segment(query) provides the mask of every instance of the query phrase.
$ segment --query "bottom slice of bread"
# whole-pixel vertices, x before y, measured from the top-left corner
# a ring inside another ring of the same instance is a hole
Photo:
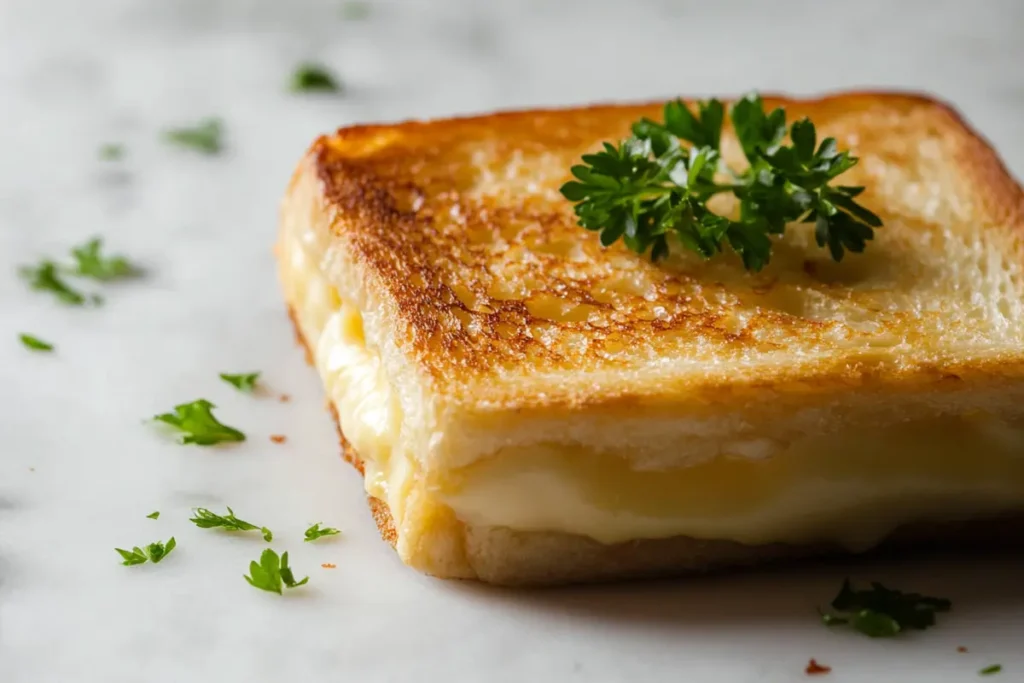
[[[458,523],[462,536],[461,550],[475,578],[486,583],[513,586],[538,586],[675,576],[751,566],[796,559],[842,555],[845,551],[831,544],[783,544],[747,545],[727,540],[701,539],[684,536],[659,539],[644,539],[608,545],[580,535],[551,532],[524,532],[501,527],[487,527]],[[911,524],[898,529],[873,552],[902,552],[906,551],[1024,549],[1024,516],[954,522]],[[366,496],[371,512],[382,538],[394,547],[397,541],[397,534],[388,504],[373,496]],[[328,403],[335,421],[344,458],[363,476],[364,463],[346,438],[335,405]],[[297,340],[306,351],[307,361],[312,359],[309,347],[290,310]]]

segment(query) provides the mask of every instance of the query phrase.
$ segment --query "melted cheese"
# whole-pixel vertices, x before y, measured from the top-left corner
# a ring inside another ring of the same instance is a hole
[[[604,543],[682,535],[698,538],[732,540],[748,544],[834,542],[859,551],[875,545],[896,528],[910,522],[961,519],[1024,509],[1024,426],[978,415],[901,424],[890,428],[803,438],[772,450],[770,457],[756,457],[740,447],[703,463],[668,471],[633,470],[625,458],[561,444],[536,444],[504,449],[467,467],[441,474],[429,494],[452,509],[458,519],[476,525],[505,527],[521,531],[554,531],[588,536]],[[394,451],[402,413],[378,355],[366,345],[359,311],[341,300],[303,250],[301,240],[284,241],[285,281],[330,397],[338,411],[347,438],[364,461],[366,490],[388,503],[400,534],[408,515],[417,514],[405,506],[415,482],[413,462]]]
[[[454,478],[446,499],[462,520],[473,524],[502,525],[521,530],[559,530],[580,533],[606,543],[681,535],[707,539],[727,539],[749,544],[833,542],[855,551],[870,549],[899,526],[915,521],[964,519],[1024,507],[1024,430],[979,417],[918,422],[872,431],[852,432],[800,439],[772,457],[756,459],[729,454],[685,468],[666,471],[636,471],[623,458],[552,445],[538,445],[525,452],[499,454],[466,468]]]

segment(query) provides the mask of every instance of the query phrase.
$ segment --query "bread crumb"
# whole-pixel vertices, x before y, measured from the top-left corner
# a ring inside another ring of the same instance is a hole
[[[321,567],[327,569],[332,569],[336,568],[336,564],[330,563],[325,563],[321,564]]]
[[[285,435],[276,434],[269,437],[272,442],[279,444],[283,443],[287,440]]]
[[[957,652],[962,653],[964,653],[968,652],[968,648],[964,646],[958,646],[957,648]]]
[[[279,395],[278,400],[283,403],[287,403],[291,400],[291,396],[288,394],[283,394]]]
[[[832,671],[831,667],[820,664],[813,658],[811,658],[805,670],[807,675],[811,675],[826,674]]]

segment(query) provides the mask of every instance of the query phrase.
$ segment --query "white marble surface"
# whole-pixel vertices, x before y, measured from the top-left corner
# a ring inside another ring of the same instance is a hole
[[[1002,662],[1005,680],[1024,680],[1022,565],[1010,559],[819,568],[683,582],[521,594],[432,580],[404,569],[375,533],[357,479],[341,460],[316,379],[293,344],[271,263],[276,206],[294,162],[315,135],[342,124],[519,106],[761,89],[806,92],[855,86],[891,86],[931,90],[952,101],[994,142],[1018,177],[1024,174],[1024,7],[1018,0],[959,2],[710,2],[473,2],[469,0],[375,4],[365,21],[343,21],[336,2],[209,0],[0,0],[0,484],[0,682],[175,683],[186,681],[671,681],[799,681],[809,656],[834,666],[831,681],[970,681],[984,664]],[[814,613],[846,573],[952,597],[956,606],[937,629],[887,643],[821,628]],[[147,278],[109,288],[102,309],[69,309],[25,289],[13,269],[45,255],[58,256],[95,233],[146,266]],[[313,576],[307,588],[281,598],[253,590],[240,578],[263,542],[198,530],[186,521],[191,505],[224,506],[277,532],[274,548],[292,551],[294,567]],[[218,403],[222,417],[251,435],[241,447],[215,451],[175,446],[142,422],[146,417],[202,395]],[[213,113],[225,118],[228,153],[211,159],[164,146],[157,131]],[[281,87],[294,64],[309,57],[334,65],[348,87],[341,97],[295,97]],[[179,548],[161,565],[123,568],[111,548],[175,535]],[[273,388],[295,396],[289,404],[235,394],[216,373],[260,369]],[[344,537],[314,545],[298,542],[307,523],[319,520],[343,528]],[[23,330],[57,342],[54,356],[28,354],[14,339]],[[96,160],[103,142],[123,142],[128,156],[116,164]],[[270,433],[287,434],[287,445],[269,443]]]

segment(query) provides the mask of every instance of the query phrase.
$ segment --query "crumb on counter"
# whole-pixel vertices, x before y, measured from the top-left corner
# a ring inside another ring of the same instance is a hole
[[[962,653],[964,653],[968,652],[968,648],[965,646],[963,646],[962,645],[957,647],[957,652]]]
[[[286,442],[286,435],[274,434],[269,437],[272,442],[279,444]]]
[[[805,670],[807,675],[816,675],[829,673],[832,669],[828,666],[820,664],[813,658],[811,658]]]
[[[278,400],[283,403],[287,403],[291,400],[291,396],[288,394],[283,394],[279,395]]]
[[[336,564],[332,563],[325,563],[321,564],[321,567],[327,569],[332,569],[336,568]]]

